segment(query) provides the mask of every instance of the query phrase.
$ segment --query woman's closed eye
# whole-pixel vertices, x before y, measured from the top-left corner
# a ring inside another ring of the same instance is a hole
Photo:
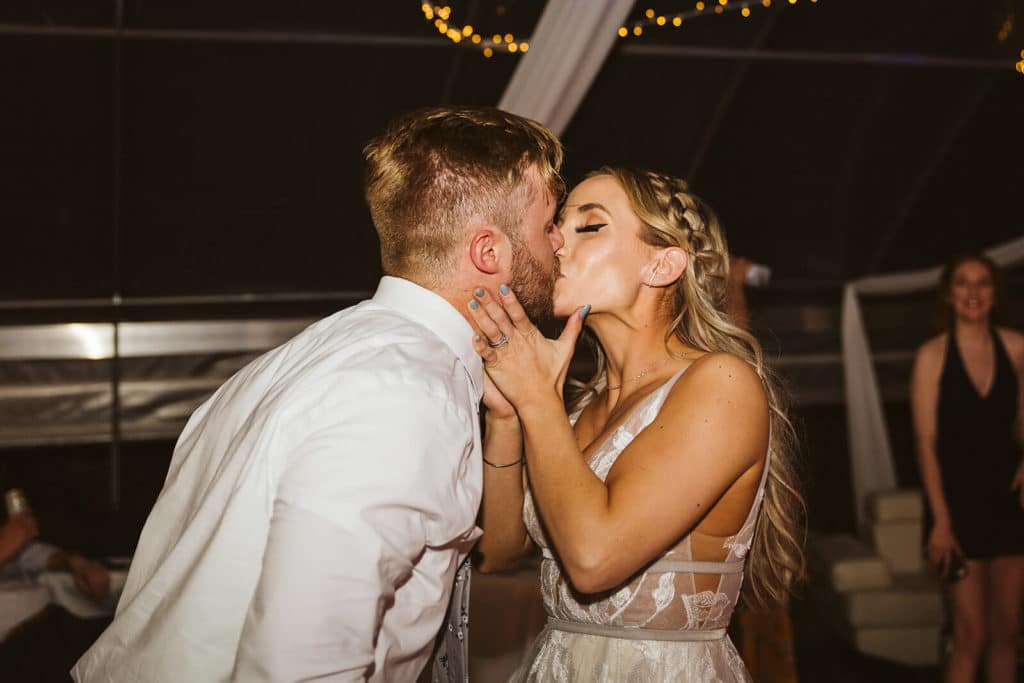
[[[589,224],[576,228],[575,232],[579,234],[582,233],[588,233],[597,232],[608,224],[604,223],[598,223],[596,224]]]

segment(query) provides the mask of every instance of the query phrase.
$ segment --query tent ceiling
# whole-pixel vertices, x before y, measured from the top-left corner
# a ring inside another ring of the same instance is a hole
[[[115,289],[132,296],[370,288],[378,274],[374,235],[361,198],[361,146],[400,111],[447,102],[496,104],[519,58],[501,54],[490,60],[439,37],[414,2],[126,1],[119,24],[113,2],[77,0],[11,0],[0,5],[0,150],[0,224],[6,237],[0,292],[2,299],[107,295]],[[819,0],[775,1],[772,8],[691,19],[681,29],[649,29],[643,38],[619,41],[564,135],[569,181],[606,162],[646,166],[689,177],[721,214],[734,251],[773,266],[777,283],[818,289],[867,273],[931,265],[958,250],[995,244],[1022,233],[1019,190],[1024,184],[1024,77],[1012,69],[1024,44],[1024,5],[1018,0],[975,0],[957,3]],[[454,14],[486,34],[498,31],[529,37],[543,2],[452,2]],[[649,5],[665,13],[692,9],[692,4],[667,0]],[[1008,18],[1015,22],[1005,41],[997,37]]]

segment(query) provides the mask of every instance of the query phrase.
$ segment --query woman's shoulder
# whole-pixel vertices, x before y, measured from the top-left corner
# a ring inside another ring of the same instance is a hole
[[[1024,333],[1011,328],[1000,327],[996,327],[996,332],[999,336],[1007,353],[1014,362],[1018,369],[1024,368]]]
[[[916,363],[932,363],[941,362],[945,354],[949,336],[947,332],[942,332],[927,340],[918,347],[915,356]]]
[[[765,397],[764,385],[754,366],[739,356],[725,352],[710,352],[693,361],[673,388],[672,394],[698,392],[705,396],[709,394],[734,396]]]

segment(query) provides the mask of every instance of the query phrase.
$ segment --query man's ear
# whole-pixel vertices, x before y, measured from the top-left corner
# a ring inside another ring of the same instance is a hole
[[[678,247],[669,247],[659,251],[650,263],[645,283],[653,287],[663,287],[675,283],[683,274],[688,264],[688,257],[686,252]]]
[[[472,233],[469,243],[469,251],[470,259],[477,270],[482,273],[492,276],[501,270],[501,256],[503,236],[492,227],[484,227],[476,230]]]

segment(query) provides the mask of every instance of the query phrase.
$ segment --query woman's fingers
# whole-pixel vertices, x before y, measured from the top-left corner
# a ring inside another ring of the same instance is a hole
[[[492,304],[488,305],[487,299],[491,299],[483,289],[477,289],[474,293],[474,298],[468,304],[470,314],[483,334],[485,341],[498,342],[512,331],[511,324],[499,305]]]
[[[506,313],[513,324],[519,331],[525,332],[535,330],[535,326],[518,300],[516,295],[506,283],[499,287],[499,293],[500,301]]]
[[[491,347],[485,338],[480,335],[474,336],[473,345],[474,349],[481,357],[485,365],[491,364],[496,361],[497,357],[496,349]]]
[[[584,322],[591,308],[590,303],[579,309],[567,319],[566,324],[559,338],[560,341],[574,346],[583,328]]]
[[[502,334],[509,336],[517,329],[517,325],[512,321],[505,307],[503,299],[493,296],[489,290],[482,288],[478,288],[473,292],[476,299],[486,311],[490,317],[498,326]]]

